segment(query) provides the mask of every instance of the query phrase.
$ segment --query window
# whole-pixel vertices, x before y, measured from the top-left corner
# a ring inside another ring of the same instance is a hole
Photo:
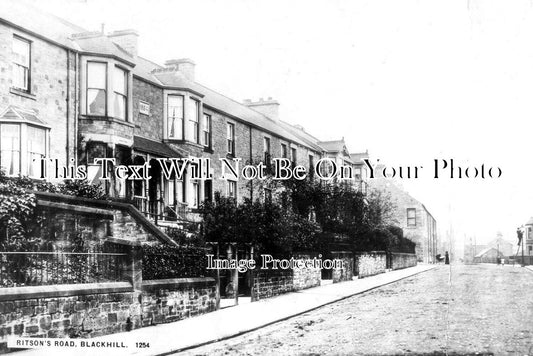
[[[232,198],[237,199],[237,182],[235,181],[228,180],[227,183],[227,196]]]
[[[116,118],[123,120],[127,120],[127,93],[128,89],[127,87],[128,79],[128,75],[126,71],[118,67],[115,67],[115,71],[113,76],[114,96],[114,114]]]
[[[191,109],[191,113],[189,119],[192,136],[191,137],[193,142],[197,143],[201,143],[199,141],[199,123],[200,105],[199,101],[198,101],[194,99],[190,99]]]
[[[291,161],[292,161],[294,165],[296,165],[297,159],[297,149],[295,148],[291,148]]]
[[[266,165],[270,165],[270,138],[266,137],[264,137],[263,140],[264,159],[264,164]]]
[[[362,172],[361,168],[360,167],[356,167],[355,170],[355,175],[356,179],[361,180],[362,178],[361,172]]]
[[[205,180],[204,183],[204,201],[212,202],[212,181],[210,180]]]
[[[227,123],[227,152],[232,155],[234,155],[235,151],[235,128],[234,124],[230,123]]]
[[[14,36],[13,39],[13,85],[15,88],[30,92],[30,75],[31,74],[30,65],[31,46],[30,42],[26,40],[16,36]]]
[[[183,96],[178,96],[174,95],[172,96],[168,96],[168,137],[170,138],[183,139],[183,113],[184,115],[183,106]]]
[[[46,153],[46,131],[43,129],[31,126],[27,126],[28,142],[28,157],[27,161],[28,165],[28,175],[31,177],[41,177],[41,158],[45,157]]]
[[[407,211],[407,226],[416,226],[416,209],[412,208],[408,208]]]
[[[202,130],[202,134],[203,132],[202,139],[202,144],[207,147],[211,147],[211,116],[206,114],[203,115]]]
[[[106,103],[106,78],[107,64],[99,62],[87,62],[87,115],[97,115],[102,116],[106,115],[107,110]]]
[[[309,156],[309,167],[310,177],[314,177],[315,173],[314,162],[314,157],[311,153]]]
[[[284,158],[288,158],[288,154],[287,145],[282,143],[281,146],[281,157]]]
[[[16,124],[2,124],[0,127],[0,164],[7,175],[15,175],[20,173],[20,125]]]
[[[192,182],[193,194],[193,207],[197,208],[198,206],[199,208],[200,200],[200,191],[198,182]]]

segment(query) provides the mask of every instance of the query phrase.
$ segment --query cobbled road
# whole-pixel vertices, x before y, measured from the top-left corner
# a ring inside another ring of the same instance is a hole
[[[344,300],[235,338],[186,351],[185,355],[336,355],[340,354],[351,355],[533,355],[533,272],[520,267],[487,265],[441,265],[435,269]]]

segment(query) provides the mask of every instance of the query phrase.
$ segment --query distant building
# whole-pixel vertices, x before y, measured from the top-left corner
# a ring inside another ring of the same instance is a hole
[[[416,252],[418,260],[428,263],[434,263],[436,258],[437,253],[444,254],[445,251],[437,251],[437,224],[435,219],[426,207],[419,201],[414,198],[391,180],[386,178],[375,178],[370,180],[370,185],[372,189],[379,190],[389,194],[393,202],[396,206],[394,212],[394,222],[403,229],[405,237],[416,243]]]
[[[477,263],[499,263],[498,258],[500,258],[505,257],[503,253],[497,249],[493,247],[489,247],[481,251],[475,256],[474,257],[474,262]]]
[[[477,244],[471,239],[469,244],[464,244],[464,262],[469,263],[476,262],[480,262],[479,260],[483,258],[487,258],[486,254],[491,255],[490,249],[495,249],[501,256],[508,257],[513,256],[516,252],[515,245],[511,242],[504,239],[502,234],[498,233],[496,238],[492,240],[486,244]]]
[[[524,239],[524,255],[531,256],[533,255],[533,217],[532,217],[526,222],[525,227],[525,232],[523,237]]]

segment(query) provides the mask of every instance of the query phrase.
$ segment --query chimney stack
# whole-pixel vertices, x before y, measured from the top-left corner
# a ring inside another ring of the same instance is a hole
[[[270,96],[266,101],[261,97],[258,101],[254,102],[249,99],[244,100],[243,104],[248,107],[261,113],[268,117],[274,121],[279,121],[279,107],[280,105],[278,101],[271,98]]]
[[[127,52],[134,58],[137,56],[138,50],[138,37],[139,35],[137,31],[132,29],[125,30],[115,31],[108,34],[108,38]]]
[[[165,62],[165,66],[170,67],[174,67],[174,69],[181,72],[185,77],[186,78],[191,81],[195,81],[195,62],[188,58],[184,58],[180,59],[172,59]]]

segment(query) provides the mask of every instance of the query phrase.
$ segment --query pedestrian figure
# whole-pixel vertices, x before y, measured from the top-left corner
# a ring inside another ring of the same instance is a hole
[[[445,253],[445,263],[447,266],[450,262],[449,259],[449,255],[447,250]]]

